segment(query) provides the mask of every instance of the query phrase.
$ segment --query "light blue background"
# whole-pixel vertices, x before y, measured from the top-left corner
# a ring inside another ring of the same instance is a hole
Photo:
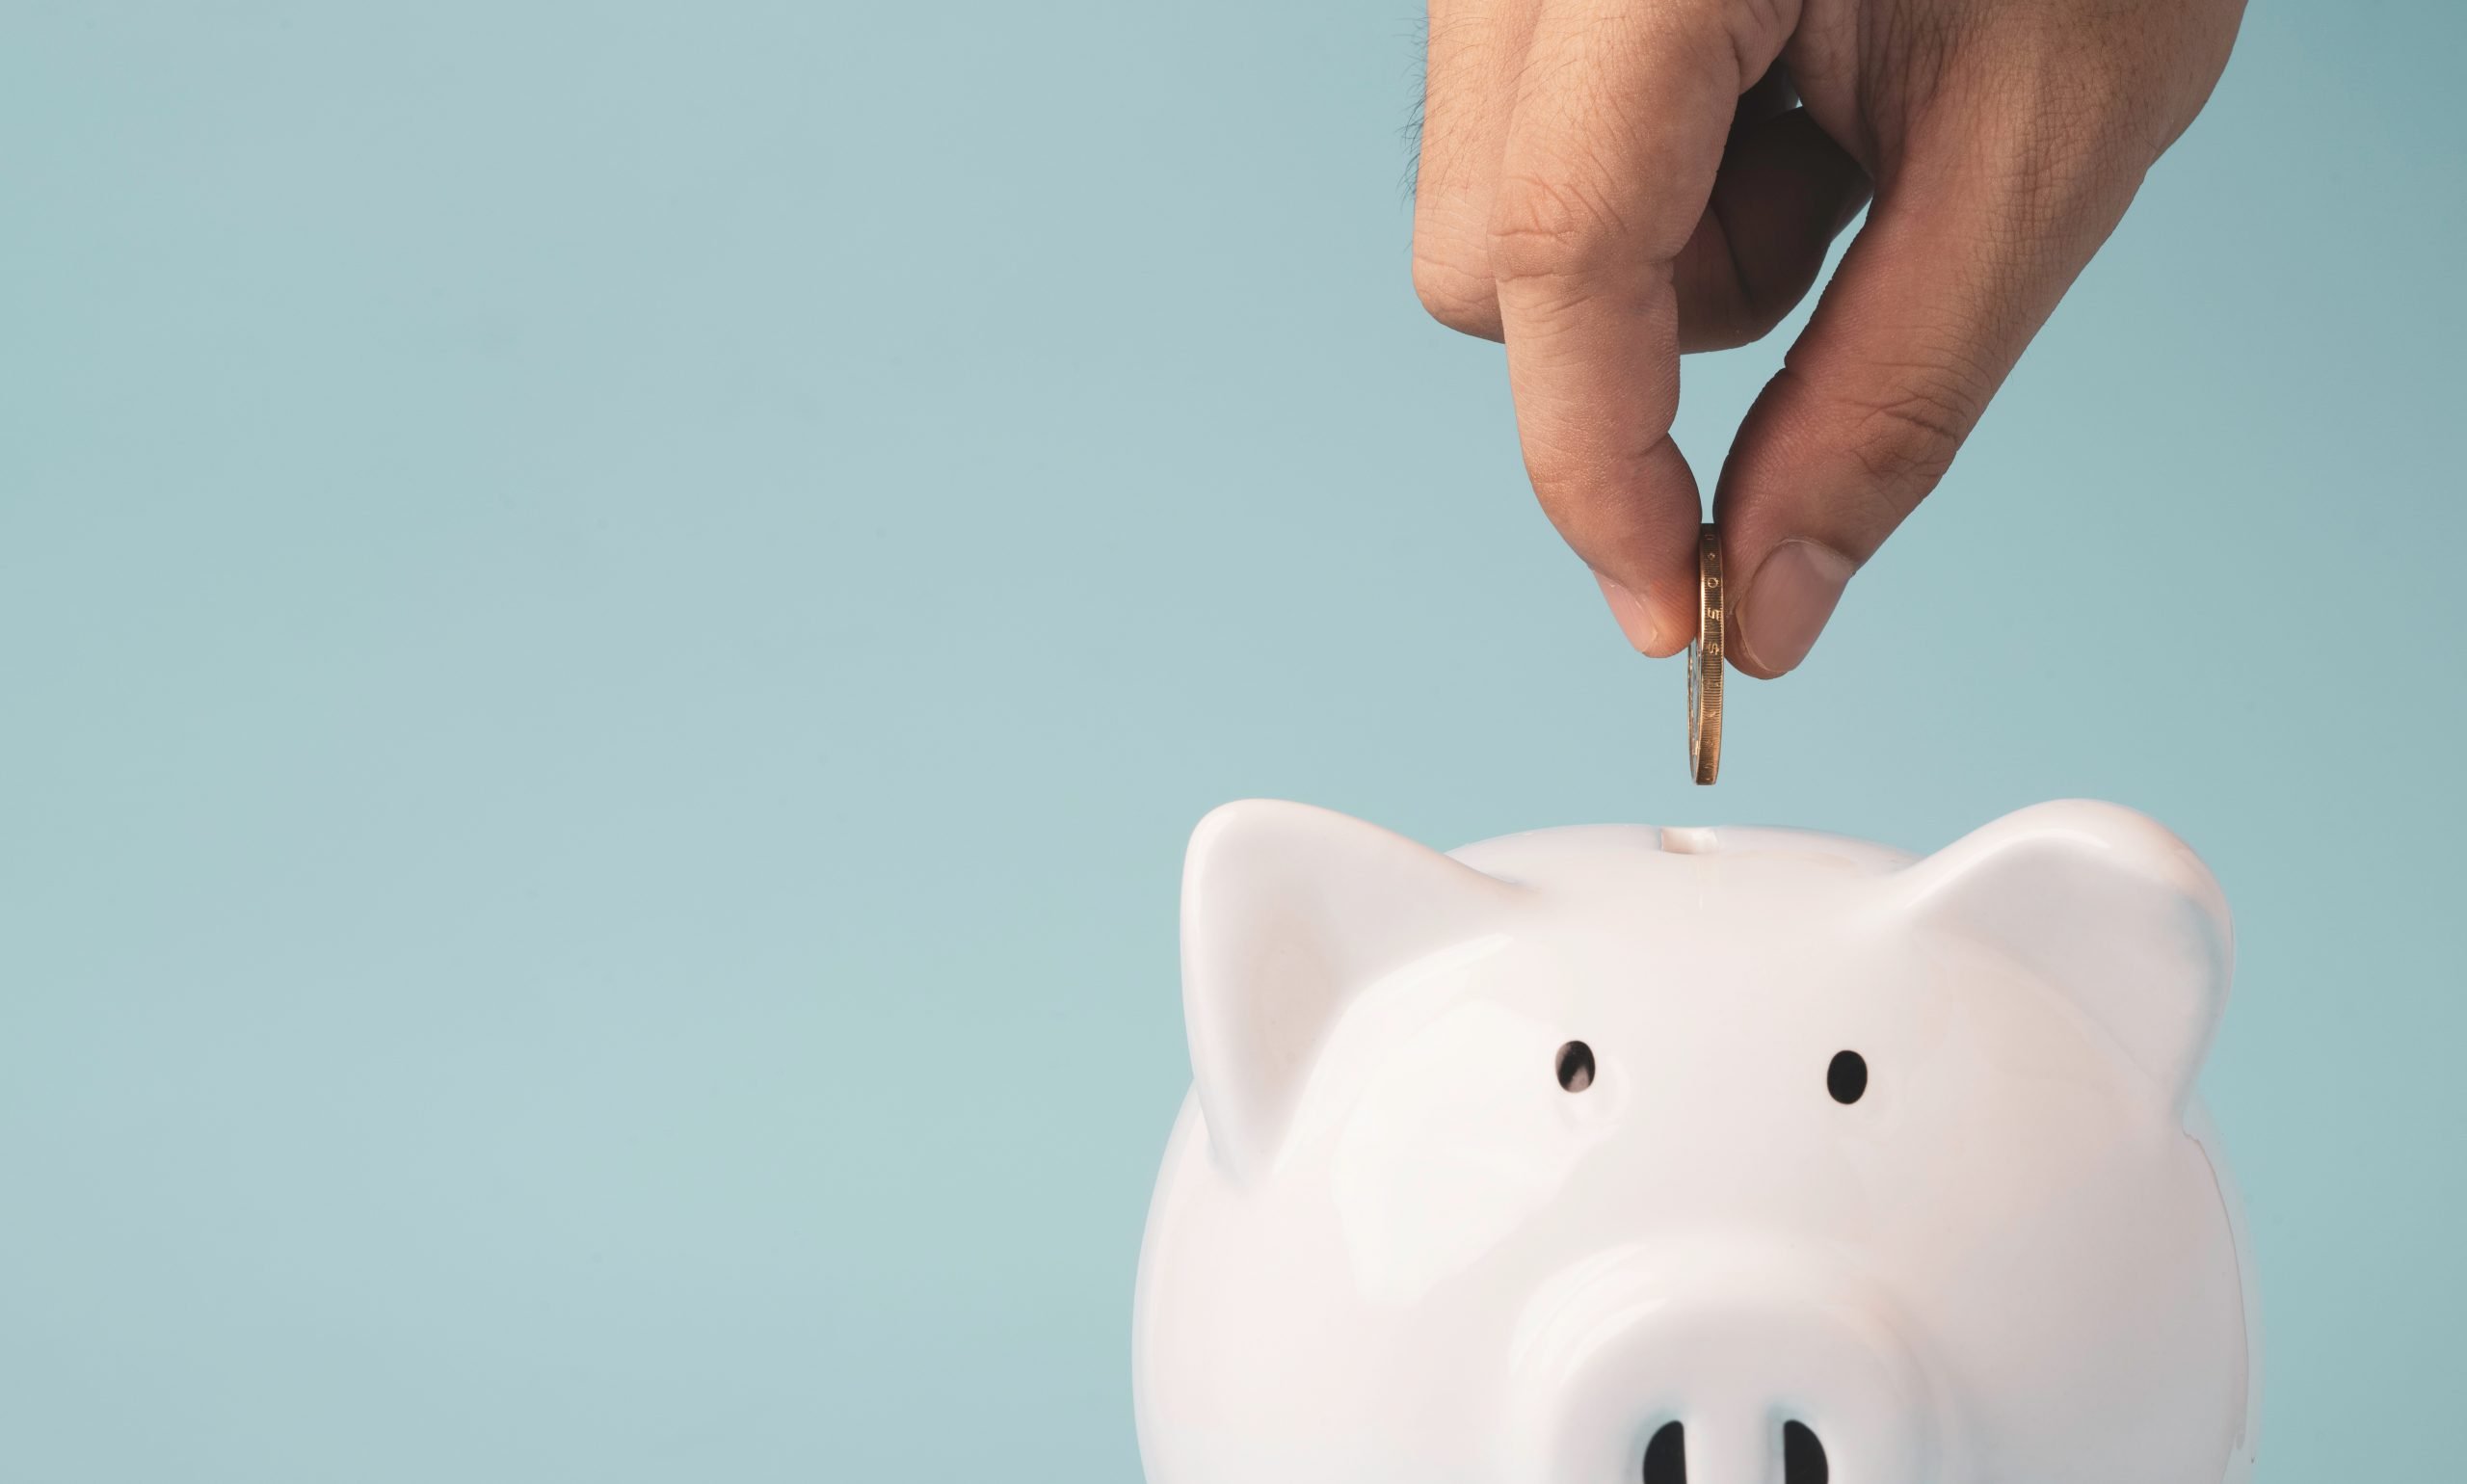
[[[1186,1073],[1175,988],[1175,880],[1185,831],[1214,802],[1261,793],[1334,805],[1443,845],[1548,822],[1794,822],[1930,848],[2012,807],[2083,793],[2154,810],[2208,854],[2241,912],[2242,982],[2207,1084],[2247,1186],[2269,1321],[2265,1480],[2439,1478],[2454,1469],[2467,1303],[2467,997],[2460,975],[2467,523],[2457,473],[2467,168],[2452,76],[2467,27],[2446,4],[2263,5],[2217,96],[2015,376],[1944,490],[1863,577],[1802,675],[1737,693],[1723,784],[1684,783],[1679,670],[1631,656],[1522,486],[1498,354],[1424,323],[1406,289],[1405,136],[1417,67],[1411,6],[8,4],[0,22],[0,1480],[1135,1480],[1127,1372],[1129,1283],[1152,1170]],[[1709,469],[1780,343],[1690,363],[1681,438]]]

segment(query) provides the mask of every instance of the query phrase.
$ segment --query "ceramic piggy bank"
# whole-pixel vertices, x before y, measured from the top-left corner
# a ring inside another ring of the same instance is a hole
[[[1189,847],[1182,910],[1184,1003],[1196,1086],[1168,1146],[1146,1233],[1133,1328],[1139,1444],[1151,1484],[2214,1484],[2249,1477],[2254,1441],[2254,1331],[2239,1208],[2193,1084],[2228,992],[2231,932],[2214,878],[2172,835],[2121,808],[2067,802],[2022,810],[1924,860],[1849,839],[1770,829],[1571,828],[1508,836],[1443,855],[1353,819],[1295,805],[1253,801],[1209,815]]]

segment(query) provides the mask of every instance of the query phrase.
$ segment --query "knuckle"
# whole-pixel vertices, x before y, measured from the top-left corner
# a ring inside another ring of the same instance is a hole
[[[1743,84],[1755,81],[1772,62],[1775,49],[1796,30],[1800,7],[1790,0],[1734,0],[1719,18]]]
[[[1627,232],[1620,213],[1605,193],[1566,175],[1546,177],[1526,174],[1500,180],[1488,226],[1488,258],[1492,278],[1499,282],[1584,276],[1604,264]]]
[[[1943,478],[1978,412],[1976,400],[1956,379],[1938,372],[1901,377],[1891,392],[1866,403],[1848,439],[1847,449],[1875,486],[1908,493],[1912,503]]]
[[[2129,111],[2109,108],[2075,94],[2055,99],[2041,115],[2009,124],[2003,158],[1998,163],[1999,192],[2005,199],[2013,229],[2028,243],[2063,238],[2081,217],[2104,215],[2103,209],[2121,196],[2127,199],[2155,152],[2139,142],[2141,127]]]
[[[1499,313],[1495,288],[1479,253],[1439,247],[1417,238],[1412,262],[1412,285],[1420,304],[1433,319],[1449,329],[1476,337],[1495,338],[1499,335]]]
[[[1959,86],[1959,96],[1929,121],[1939,131],[1957,131],[1972,159],[1977,186],[2004,202],[2016,233],[2042,238],[2064,235],[2081,220],[2118,211],[2163,147],[2172,120],[2158,87],[2137,66],[2109,58],[2098,39],[2056,34],[2024,36],[1973,65]]]

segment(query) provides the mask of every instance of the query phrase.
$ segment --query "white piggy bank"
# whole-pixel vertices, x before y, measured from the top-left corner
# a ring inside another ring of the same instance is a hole
[[[1146,1233],[1133,1329],[1139,1440],[1150,1484],[2211,1484],[2250,1476],[2256,1351],[2239,1208],[2193,1084],[2229,988],[2229,917],[2212,876],[2172,835],[2121,808],[2062,802],[2016,813],[1924,860],[1825,835],[1757,829],[1572,828],[1503,837],[1444,856],[1358,821],[1296,805],[1252,801],[1210,814],[1189,847],[1182,914],[1185,1011],[1197,1084],[1168,1146]]]

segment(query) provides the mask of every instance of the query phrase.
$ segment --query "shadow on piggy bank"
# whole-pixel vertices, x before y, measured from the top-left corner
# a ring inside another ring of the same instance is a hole
[[[1139,1444],[1152,1484],[2221,1484],[2251,1473],[2255,1338],[2238,1206],[2193,1083],[2228,992],[2230,922],[2214,878],[2178,839],[2128,809],[2075,801],[2024,809],[1924,860],[1820,834],[1757,829],[1571,828],[1508,836],[1442,855],[1359,821],[1297,805],[1250,801],[1211,813],[1191,841],[1182,902],[1184,998],[1196,1084],[1168,1147],[1146,1231],[1133,1328]]]

